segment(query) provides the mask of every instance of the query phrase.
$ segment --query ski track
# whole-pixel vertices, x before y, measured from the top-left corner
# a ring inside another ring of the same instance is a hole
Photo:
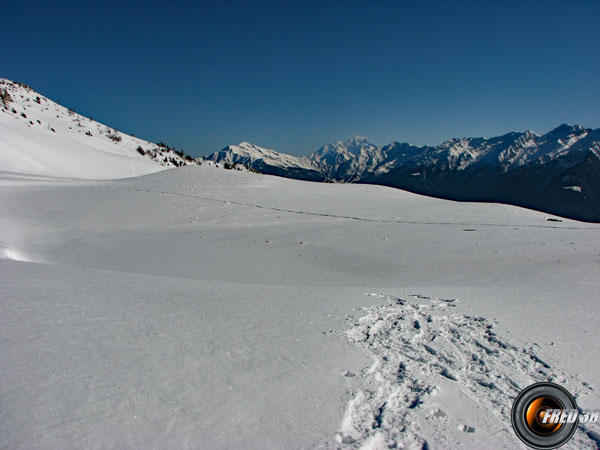
[[[177,196],[202,200],[226,204],[230,204],[247,207],[294,214],[342,219],[376,223],[406,224],[409,225],[435,225],[497,227],[520,228],[564,229],[577,230],[599,230],[600,228],[596,227],[583,227],[563,226],[520,224],[469,223],[465,222],[442,222],[377,219],[353,216],[340,215],[288,209],[215,198],[197,195],[174,192],[133,188],[125,188],[113,186],[99,185],[101,187],[108,189],[132,191],[164,195]],[[88,183],[82,183],[88,186]]]
[[[345,334],[352,344],[367,350],[373,358],[373,364],[354,377],[358,385],[351,391],[340,429],[333,441],[324,443],[318,448],[360,449],[503,448],[524,448],[512,430],[510,416],[513,401],[521,390],[534,382],[551,381],[565,386],[576,398],[590,393],[594,389],[577,377],[568,377],[538,357],[533,347],[521,348],[508,342],[493,331],[494,324],[486,319],[453,313],[456,299],[437,299],[419,295],[409,296],[418,301],[414,304],[400,297],[368,294],[386,298],[390,304],[371,306],[363,309],[364,315],[357,321],[351,318],[352,326]],[[580,426],[579,430],[564,449],[598,449],[596,425]]]

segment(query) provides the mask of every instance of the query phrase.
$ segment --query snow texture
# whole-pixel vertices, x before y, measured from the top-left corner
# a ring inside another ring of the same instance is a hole
[[[108,181],[74,180],[0,172],[0,282],[0,447],[13,449],[46,448],[251,448],[383,448],[395,442],[399,448],[489,449],[522,448],[505,417],[518,388],[543,378],[560,382],[575,392],[580,408],[598,407],[599,364],[597,360],[600,226],[568,220],[548,222],[551,216],[515,207],[445,201],[378,186],[310,183],[202,165],[173,169],[141,177]],[[576,433],[574,446],[593,448],[588,437],[598,435],[597,425]]]
[[[362,383],[347,407],[337,439],[343,448],[369,449],[384,448],[484,448],[494,435],[494,448],[514,448],[515,436],[510,424],[510,407],[514,399],[523,388],[535,382],[548,381],[562,384],[576,397],[592,392],[590,386],[575,376],[569,377],[536,356],[536,348],[519,348],[495,333],[493,323],[484,318],[455,313],[457,299],[440,299],[419,295],[405,297],[386,296],[390,305],[372,306],[364,309],[365,314],[345,333],[352,343],[368,350],[373,359],[372,365],[361,372]],[[576,434],[564,449],[596,449],[596,442],[587,435],[585,426],[580,426],[582,432]]]

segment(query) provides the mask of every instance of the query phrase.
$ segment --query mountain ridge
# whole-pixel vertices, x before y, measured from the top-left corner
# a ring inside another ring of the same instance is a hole
[[[497,202],[511,204],[583,221],[600,222],[600,130],[564,123],[542,135],[532,131],[510,132],[493,138],[475,137],[452,138],[436,146],[417,146],[404,142],[393,142],[384,146],[377,146],[360,136],[328,144],[304,156],[292,156],[246,142],[229,146],[206,157],[195,160],[164,144],[153,144],[94,121],[56,103],[23,84],[0,78],[0,171],[63,177],[98,179],[120,178],[147,174],[168,168],[209,161],[228,167],[242,166],[260,173],[315,182],[364,183],[383,185],[440,198],[463,201]]]
[[[11,172],[46,176],[97,179],[121,178],[142,175],[194,163],[192,158],[163,143],[154,143],[123,133],[112,127],[95,121],[57,103],[24,84],[0,77],[0,170]]]
[[[445,199],[468,201],[500,202],[535,209],[578,220],[600,222],[600,130],[564,123],[541,135],[530,130],[506,133],[492,138],[477,137],[453,138],[435,146],[416,146],[403,142],[395,142],[379,147],[372,144],[364,137],[356,137],[326,145],[300,158],[268,149],[268,161],[263,156],[263,149],[254,145],[253,155],[242,155],[236,146],[229,146],[204,158],[209,161],[242,164],[259,172],[303,180],[379,184]]]

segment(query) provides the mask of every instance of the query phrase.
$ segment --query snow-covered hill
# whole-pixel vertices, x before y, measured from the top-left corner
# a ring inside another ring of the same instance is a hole
[[[564,124],[542,136],[531,131],[513,132],[494,138],[471,138],[453,139],[436,146],[418,146],[395,142],[380,148],[359,137],[327,145],[306,157],[298,158],[270,150],[267,158],[256,152],[254,158],[248,158],[245,148],[233,146],[227,148],[224,154],[213,154],[207,158],[216,161],[226,158],[230,161],[253,161],[252,167],[260,172],[301,179],[380,184],[438,197],[458,200],[500,202],[523,206],[581,220],[600,222],[600,129],[590,129]]]
[[[52,101],[26,85],[0,78],[0,171],[51,176],[97,179],[109,179],[142,175],[192,163],[192,159],[163,145],[155,144],[123,133],[85,117]]]
[[[222,170],[203,164],[132,178],[104,181],[55,179],[0,173],[0,449],[145,448],[242,449],[381,449],[510,450],[523,447],[510,426],[510,408],[519,390],[536,381],[555,381],[573,392],[581,409],[599,407],[600,361],[596,358],[600,328],[598,312],[600,225],[572,221],[548,222],[549,215],[506,205],[446,201],[379,186],[306,182],[234,170]],[[600,430],[597,424],[582,424],[565,450],[596,450]]]

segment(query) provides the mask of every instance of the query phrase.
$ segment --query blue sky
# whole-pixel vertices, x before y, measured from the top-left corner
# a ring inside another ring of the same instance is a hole
[[[435,145],[455,136],[491,136],[528,129],[543,133],[564,122],[600,128],[600,4],[599,0],[546,1],[305,1],[123,2],[2,2],[0,13],[1,76],[26,83],[56,101],[92,118],[151,141],[162,140],[197,157],[244,140],[291,154],[305,154],[327,143],[361,134],[379,146],[394,141]]]

